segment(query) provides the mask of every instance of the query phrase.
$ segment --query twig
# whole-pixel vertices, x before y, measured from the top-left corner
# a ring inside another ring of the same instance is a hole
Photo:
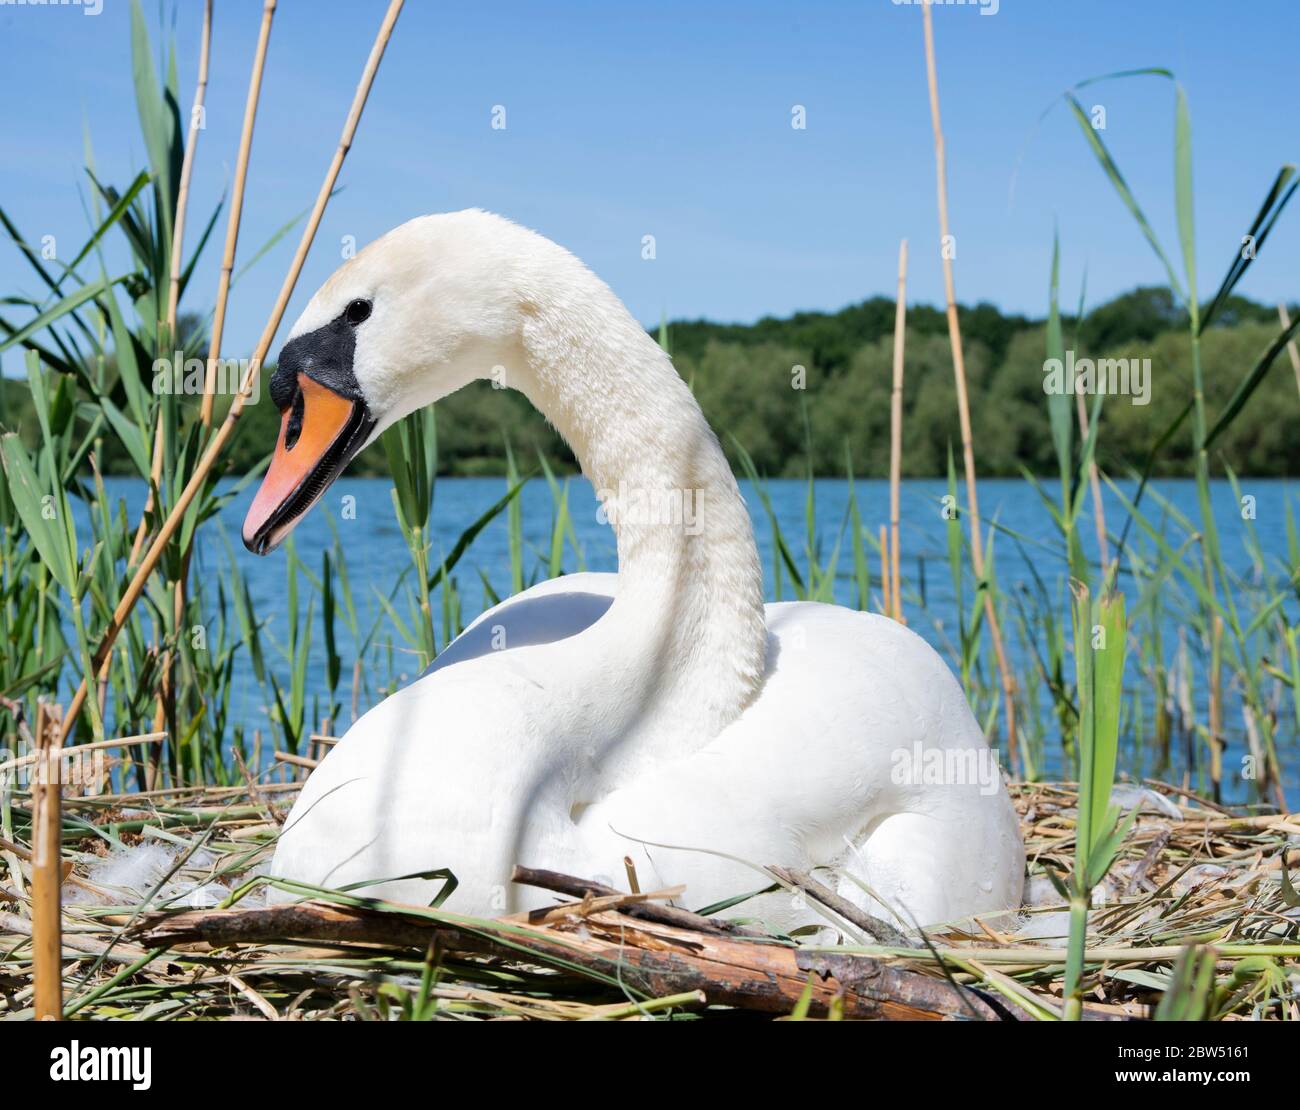
[[[1194,801],[1198,806],[1227,815],[1231,815],[1232,811],[1229,807],[1194,792],[1187,787],[1168,783],[1158,779],[1148,777],[1141,780],[1143,785],[1150,787],[1160,793],[1175,797],[1183,797]]]
[[[680,908],[648,902],[620,904],[618,911],[641,919],[717,935],[762,936],[757,930],[720,919],[705,917]],[[589,895],[606,896],[620,895],[627,897],[626,893],[605,885],[551,871],[515,866],[511,878],[515,883],[553,891],[579,898]]]
[[[886,922],[864,911],[817,880],[805,871],[768,865],[767,870],[785,882],[800,889],[854,926],[874,941],[881,944],[896,947],[919,948],[921,943],[907,936]]]
[[[59,758],[64,759],[94,751],[154,743],[166,738],[167,732],[151,732],[149,733],[94,742],[59,749]],[[38,762],[42,757],[42,752],[38,750],[0,763],[0,774],[9,771]]]
[[[149,954],[145,950],[120,943],[108,944],[91,938],[72,933],[61,937],[62,948],[73,952],[101,956],[110,961],[123,964],[132,963]],[[35,931],[33,923],[13,914],[0,912],[0,931],[21,936],[33,937]],[[159,959],[155,963],[161,968],[165,966],[167,960]]]
[[[507,916],[500,919],[505,922],[521,921],[533,925],[567,924],[601,913],[622,911],[626,908],[649,904],[655,899],[668,900],[684,893],[685,886],[677,886],[658,891],[636,894],[618,891],[608,895],[598,895],[588,892],[578,901],[559,902],[532,910]]]
[[[20,738],[32,747],[36,746],[35,740],[32,736],[26,721],[24,706],[20,700],[0,696],[0,705],[10,713],[14,720],[16,732]]]
[[[288,752],[282,751],[275,751],[274,758],[279,762],[309,769],[314,769],[319,765],[319,761]]]
[[[783,944],[739,940],[651,921],[632,923],[622,913],[603,913],[582,919],[581,933],[516,924],[439,917],[428,910],[411,906],[410,913],[310,901],[285,906],[148,915],[132,932],[151,946],[202,943],[218,946],[288,940],[382,944],[426,950],[435,941],[442,951],[494,956],[517,963],[534,961],[571,967],[653,998],[701,990],[709,1003],[772,1013],[790,1013],[811,982],[811,1012],[824,1015],[838,997],[847,1017],[944,1020],[975,1015],[986,1020],[1029,1016],[1012,1004],[993,1002],[978,992],[865,955],[792,948]]]
[[[1143,882],[1163,851],[1170,841],[1170,833],[1168,829],[1161,829],[1148,846],[1142,858],[1132,872],[1124,892],[1126,894],[1132,894],[1140,889]]]

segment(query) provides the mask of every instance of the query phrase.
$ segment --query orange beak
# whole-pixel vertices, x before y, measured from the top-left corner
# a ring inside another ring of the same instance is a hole
[[[364,443],[374,425],[364,403],[344,397],[300,372],[297,376],[299,393],[282,413],[281,428],[273,458],[245,520],[242,535],[246,548],[257,554],[267,554],[278,545],[339,474]]]

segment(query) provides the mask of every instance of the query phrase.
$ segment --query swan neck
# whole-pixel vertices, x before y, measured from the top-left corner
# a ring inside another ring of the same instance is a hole
[[[582,305],[535,315],[525,338],[529,367],[522,390],[567,441],[601,502],[603,515],[617,535],[619,589],[605,629],[626,664],[625,677],[648,685],[643,698],[658,699],[658,718],[689,716],[694,736],[714,734],[737,717],[757,691],[764,670],[766,639],[761,573],[750,520],[727,460],[694,398],[666,355],[603,284],[582,297]]]

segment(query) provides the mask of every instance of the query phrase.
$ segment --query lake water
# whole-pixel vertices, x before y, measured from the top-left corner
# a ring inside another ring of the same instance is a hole
[[[396,522],[387,479],[342,478],[299,525],[292,536],[299,556],[316,573],[336,531],[346,554],[352,589],[364,627],[410,561]],[[953,664],[957,616],[947,558],[947,523],[941,511],[947,484],[941,480],[914,480],[903,483],[901,538],[904,605],[910,624]],[[981,512],[1008,530],[994,541],[997,575],[1005,593],[1033,586],[1036,574],[1047,587],[1059,617],[1066,615],[1063,598],[1066,570],[1059,538],[1038,493],[1022,480],[985,480],[980,483]],[[1267,557],[1266,573],[1274,578],[1286,575],[1286,500],[1300,519],[1300,489],[1293,481],[1247,479],[1240,492],[1253,498],[1254,519],[1247,521],[1229,483],[1215,482],[1212,495],[1224,556],[1233,573],[1249,584],[1260,574],[1248,547],[1248,528],[1252,526]],[[286,557],[283,549],[261,559],[246,552],[237,537],[253,492],[250,488],[223,509],[220,520],[272,640],[283,645],[286,627]],[[488,606],[480,572],[503,598],[511,592],[508,529],[503,513],[477,537],[454,572],[461,596],[463,624]],[[502,478],[439,479],[434,496],[432,564],[449,551],[459,534],[506,492]],[[613,533],[598,519],[595,495],[584,479],[569,478],[568,504],[585,570],[617,570]],[[551,540],[553,499],[544,479],[531,481],[521,494],[526,576],[543,578]],[[799,480],[775,480],[766,485],[772,504],[802,574],[805,564],[807,485]],[[1167,517],[1151,492],[1142,506],[1175,549],[1187,538],[1173,514],[1198,520],[1195,486],[1191,481],[1162,481],[1151,488],[1170,505]],[[817,542],[824,563],[844,527],[849,489],[845,480],[821,479],[815,483]],[[265,695],[241,657],[233,701],[235,717],[252,727],[265,720]],[[742,482],[764,568],[768,599],[774,599],[771,526],[756,492]],[[874,533],[888,518],[888,483],[858,480],[855,489],[863,524]],[[835,597],[843,604],[854,604],[853,558],[846,534],[840,551]],[[126,499],[129,519],[137,519],[144,487],[132,479],[109,480],[110,495]],[[209,582],[228,557],[220,543],[205,543],[197,550],[197,569]],[[416,674],[415,662],[395,636],[390,658],[394,676],[403,682]],[[1288,700],[1282,703],[1283,743],[1289,744],[1291,787],[1297,780],[1294,727]],[[1106,516],[1113,536],[1126,518],[1120,501],[1106,490]],[[309,673],[318,690],[324,669],[323,643],[317,630]],[[1168,663],[1177,644],[1177,606],[1192,603],[1173,600],[1164,652]],[[1095,557],[1095,534],[1090,517],[1079,523],[1086,552]],[[1022,663],[1026,649],[1014,629],[1006,630],[1012,659]],[[288,663],[271,651],[268,662],[287,683]],[[1151,543],[1135,525],[1129,542],[1150,553]],[[1240,743],[1241,717],[1234,710],[1226,724]],[[879,588],[879,558],[871,553],[872,593]],[[353,653],[347,634],[341,632],[340,649],[348,666]],[[1130,651],[1129,683],[1145,687]],[[343,519],[344,498],[354,498],[356,519]],[[576,555],[566,548],[564,570],[580,569]],[[1250,599],[1238,594],[1244,624],[1250,620]],[[1191,635],[1188,647],[1195,656],[1203,646]],[[1048,755],[1059,747],[1049,726]],[[1135,593],[1132,581],[1126,583],[1131,607]],[[787,577],[783,597],[795,596]],[[1119,483],[1128,497],[1134,484]]]

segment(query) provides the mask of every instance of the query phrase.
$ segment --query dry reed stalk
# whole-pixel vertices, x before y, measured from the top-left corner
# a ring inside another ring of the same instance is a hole
[[[182,164],[170,262],[170,276],[167,318],[174,337],[177,318],[185,221],[189,191],[208,81],[212,12],[212,0],[205,0],[197,84],[192,106],[189,132]]]
[[[219,359],[235,252],[238,238],[252,138],[271,26],[277,0],[265,0],[250,82],[237,158],[235,178],[209,347],[200,419],[205,429],[210,428],[214,393],[216,363]],[[193,549],[192,545],[183,553],[181,573],[174,591],[173,627],[179,632],[184,616],[186,586]],[[154,721],[157,728],[169,727],[174,733],[174,657],[170,652],[164,660],[165,685],[167,713]],[[173,252],[173,267],[177,267],[180,254],[179,239]],[[206,56],[201,63],[201,81],[205,81]],[[150,770],[156,775],[156,761]]]
[[[252,140],[271,27],[277,0],[265,0],[257,45],[247,94],[229,213],[208,355],[201,415],[203,427],[211,427],[215,389],[216,363],[220,356],[227,305],[240,226]]]
[[[890,546],[893,617],[904,624],[901,603],[900,566],[900,541],[899,537],[902,433],[902,393],[903,389],[906,305],[906,280],[908,256],[907,239],[900,242],[893,353],[891,405],[890,496]]]
[[[62,948],[102,957],[106,961],[121,964],[131,964],[148,956],[147,952],[137,946],[128,945],[116,939],[110,944],[71,934],[61,939]],[[0,930],[20,936],[32,936],[35,932],[32,923],[12,914],[0,913]],[[160,958],[143,965],[151,970],[160,971],[166,970],[167,960]],[[84,883],[82,887],[92,893],[103,893]]]
[[[108,678],[111,665],[111,652],[104,660],[97,674],[97,693],[99,708],[99,714],[101,721],[106,720],[106,712],[108,688]]]
[[[362,672],[362,661],[359,656],[354,662],[351,692],[351,722],[355,723],[359,715],[359,702]]]
[[[106,712],[108,689],[109,683],[108,678],[112,660],[110,653],[104,660],[97,673],[97,698],[100,721],[106,720]],[[87,457],[92,470],[96,486],[100,484],[102,477],[97,458],[96,453],[92,450]]]
[[[165,787],[154,791],[141,791],[101,795],[93,800],[98,807],[107,803],[136,804],[157,799],[168,799],[180,801],[198,796],[217,799],[248,792],[248,788],[246,784],[222,787],[204,786]],[[278,788],[262,783],[255,786],[258,793],[273,792]],[[78,798],[64,798],[65,806],[79,802]],[[297,791],[301,784],[288,784],[286,791]],[[5,842],[0,837],[0,850]]]
[[[1296,378],[1297,388],[1300,392],[1300,351],[1297,347],[1296,341],[1293,337],[1286,345]],[[1279,317],[1284,330],[1289,328],[1291,323],[1285,303],[1279,303],[1278,307]]]
[[[1213,797],[1216,802],[1221,801],[1222,767],[1222,753],[1226,745],[1223,739],[1222,645],[1224,626],[1222,618],[1216,612],[1212,623],[1209,702],[1208,707],[1208,738],[1211,762],[1210,773]]]
[[[318,762],[324,758],[329,748],[336,742],[332,734],[333,722],[331,717],[327,716],[322,719],[320,733],[309,735],[309,748],[308,753],[310,757]]]
[[[978,579],[984,581],[984,561],[977,493],[977,483],[964,360],[956,302],[951,251],[942,249],[947,321],[952,352],[962,443],[963,463],[968,502],[973,568]],[[923,0],[922,10],[928,85],[936,160],[937,189],[941,242],[945,245],[950,241],[946,181],[946,160],[938,94],[931,9],[931,0]],[[991,591],[985,589],[985,613],[1000,675],[1006,709],[1008,760],[1013,772],[1019,767],[1015,709],[1016,686],[1005,651]]]
[[[291,765],[297,768],[304,768],[309,771],[318,766],[318,760],[284,751],[276,751],[273,756],[279,763]]]
[[[1089,480],[1094,509],[1094,522],[1097,536],[1102,574],[1103,580],[1107,576],[1110,559],[1105,519],[1098,470],[1094,457],[1089,463]],[[1090,433],[1087,409],[1083,394],[1076,392],[1077,415],[1082,441],[1086,443]]]
[[[96,653],[95,670],[111,647],[142,592],[167,543],[180,525],[184,515],[232,435],[284,314],[354,135],[376,73],[404,0],[390,0],[355,93],[340,140],[267,323],[250,363],[248,372],[225,418],[210,441],[195,469],[141,561],[113,614]],[[84,676],[69,706],[64,723],[64,737],[70,731],[86,698],[87,684]]]
[[[161,676],[155,703],[153,730],[165,732],[174,717],[174,704],[172,690],[172,653],[168,650],[162,650],[159,666]],[[145,779],[147,788],[152,789],[158,785],[161,769],[162,749],[158,748],[151,751],[145,770]]]
[[[152,452],[150,479],[150,486],[141,518],[136,531],[128,561],[128,568],[137,564],[147,533],[147,523],[149,515],[155,507],[154,490],[161,487],[161,473],[164,439],[162,414],[159,410],[156,424]]]
[[[881,525],[878,532],[880,555],[881,589],[881,612],[887,616],[892,616],[892,603],[893,593],[890,582],[890,571],[889,548],[886,525]]]
[[[61,793],[59,769],[60,724],[57,707],[39,702],[36,731],[38,766],[32,785],[32,875],[31,904],[34,995],[34,1015],[39,1020],[60,1020],[62,1013],[61,832]]]
[[[165,738],[166,734],[160,731],[100,741],[60,749],[60,755],[63,759],[97,751],[155,743]],[[38,751],[0,762],[0,774],[37,763],[44,756]]]
[[[168,341],[175,346],[183,240],[190,184],[199,131],[198,121],[202,111],[208,80],[211,28],[212,0],[206,0],[201,35],[199,70],[186,146],[183,156],[170,254],[169,291],[166,320]],[[154,507],[153,487],[160,487],[165,440],[163,414],[159,407],[152,451],[151,474],[152,485],[134,538],[128,565],[134,565],[147,534],[147,520]]]
[[[170,252],[169,287],[165,334],[170,346],[178,349],[177,318],[185,223],[191,182],[208,79],[211,31],[212,1],[206,0],[201,35],[199,69],[186,145],[183,156]],[[147,521],[154,507],[154,489],[161,489],[163,467],[166,444],[164,411],[161,403],[158,408],[151,466],[151,487],[132,546],[129,564],[134,564],[147,534]],[[157,730],[174,723],[174,661],[172,652],[164,652],[154,723]],[[174,606],[177,628],[184,608],[186,573],[174,585]],[[156,774],[156,761],[151,761],[148,770],[149,778]]]

